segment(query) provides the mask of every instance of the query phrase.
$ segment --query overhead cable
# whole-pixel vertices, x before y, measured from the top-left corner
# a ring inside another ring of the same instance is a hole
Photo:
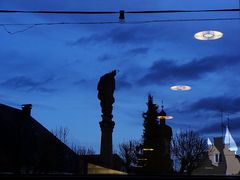
[[[122,10],[118,11],[55,11],[45,10],[47,11],[41,10],[36,11],[22,10],[6,10],[0,9],[0,13],[20,13],[39,14],[115,14],[121,12],[119,11],[124,11],[125,13],[134,14],[145,14],[164,13],[190,13],[213,12],[239,12],[240,10],[238,9],[216,9],[198,10],[160,10],[142,11],[126,11]]]

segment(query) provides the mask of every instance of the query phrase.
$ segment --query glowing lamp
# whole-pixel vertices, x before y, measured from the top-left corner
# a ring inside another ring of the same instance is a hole
[[[173,116],[159,116],[156,118],[161,119],[168,119],[166,120],[170,119],[173,119]]]
[[[124,12],[124,10],[120,10],[119,15],[119,21],[120,23],[124,23],[125,19]]]
[[[146,158],[139,158],[138,160],[142,161],[146,161],[148,159]]]
[[[155,149],[151,148],[143,148],[143,151],[153,151]]]
[[[223,35],[223,33],[218,31],[209,30],[205,31],[198,32],[193,36],[197,39],[200,40],[215,40],[221,38]]]
[[[177,85],[175,86],[171,86],[170,88],[171,90],[180,91],[186,91],[191,89],[191,87],[186,85]]]

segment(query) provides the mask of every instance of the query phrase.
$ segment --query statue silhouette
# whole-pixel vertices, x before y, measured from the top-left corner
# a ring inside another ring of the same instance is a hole
[[[102,109],[102,113],[104,117],[112,117],[112,105],[115,101],[113,94],[114,94],[115,86],[115,77],[117,70],[113,70],[112,72],[107,73],[100,77],[100,79],[98,83],[97,90],[98,88],[98,99],[100,100],[100,104]]]
[[[112,105],[115,101],[113,94],[114,94],[115,86],[115,76],[117,71],[113,70],[112,72],[107,73],[100,77],[100,79],[97,86],[98,94],[98,98],[100,101],[101,108],[102,112],[102,121],[99,122],[102,134],[101,137],[101,146],[100,150],[101,160],[103,162],[103,166],[110,168],[112,168],[112,160],[113,162],[112,153],[112,134],[115,123],[112,119],[113,118],[112,111],[113,108]]]

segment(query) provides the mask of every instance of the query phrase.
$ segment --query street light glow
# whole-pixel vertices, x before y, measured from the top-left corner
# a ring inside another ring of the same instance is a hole
[[[155,149],[151,148],[143,148],[143,151],[153,151]]]
[[[158,119],[165,119],[170,120],[168,119],[173,119],[173,116],[157,116]]]

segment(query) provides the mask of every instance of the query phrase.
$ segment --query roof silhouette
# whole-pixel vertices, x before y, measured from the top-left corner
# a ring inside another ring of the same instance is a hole
[[[60,173],[64,172],[73,173],[78,169],[78,164],[79,156],[63,143],[49,131],[32,117],[29,115],[28,117],[22,110],[1,104],[0,105],[0,140],[1,144],[0,153],[0,172],[7,172],[27,173],[30,171],[36,173],[43,173],[41,172],[49,173],[56,172]]]

